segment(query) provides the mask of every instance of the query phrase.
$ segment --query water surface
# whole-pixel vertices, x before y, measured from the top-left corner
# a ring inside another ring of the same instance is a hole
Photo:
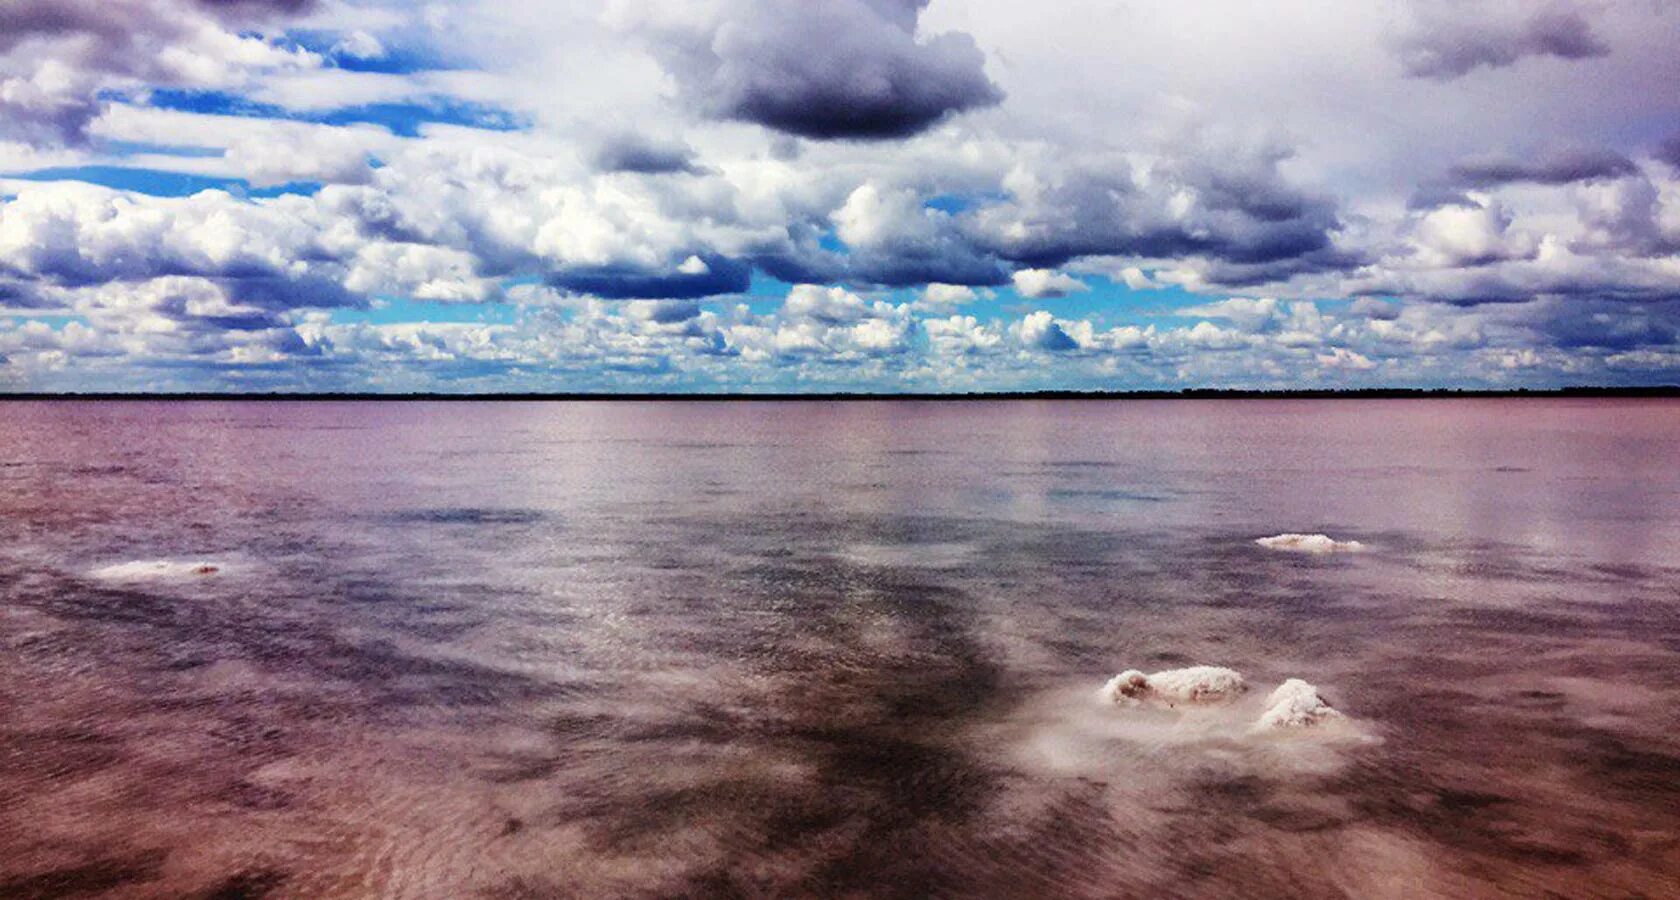
[[[808,404],[8,403],[0,406],[0,897],[1131,896],[1674,896],[1680,876],[1680,408],[1667,400],[1393,400]],[[1119,711],[1092,695],[1117,670],[1231,665],[1263,692],[1289,676],[1309,679],[1360,726],[1357,739],[1248,735],[1231,716]],[[1366,544],[1364,553],[1318,556],[1265,551],[1252,539],[1285,531],[1321,532]]]

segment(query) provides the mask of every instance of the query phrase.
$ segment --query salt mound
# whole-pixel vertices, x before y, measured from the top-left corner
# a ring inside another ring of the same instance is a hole
[[[1364,545],[1354,540],[1338,541],[1322,534],[1285,533],[1256,539],[1255,543],[1268,549],[1284,551],[1312,553],[1356,552],[1364,549]]]
[[[1287,680],[1272,692],[1266,702],[1266,708],[1255,724],[1255,730],[1305,728],[1318,726],[1334,720],[1345,719],[1344,715],[1330,706],[1320,695],[1316,687],[1300,679]]]
[[[1229,701],[1248,689],[1241,674],[1229,668],[1213,666],[1195,666],[1181,669],[1167,670],[1148,675],[1136,670],[1128,670],[1112,678],[1098,693],[1102,698],[1118,705],[1133,705],[1144,702],[1209,704]]]
[[[223,566],[215,562],[200,560],[189,561],[179,560],[141,560],[110,565],[93,570],[90,574],[95,578],[111,581],[131,581],[167,579],[202,578],[216,575],[223,571]]]

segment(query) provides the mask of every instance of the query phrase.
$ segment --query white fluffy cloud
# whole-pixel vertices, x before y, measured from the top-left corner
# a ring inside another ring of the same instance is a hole
[[[287,197],[261,203],[246,202],[215,190],[184,198],[145,197],[74,182],[59,182],[22,187],[12,199],[0,202],[0,267],[12,275],[51,284],[76,286],[145,281],[170,275],[192,275],[251,285],[249,291],[260,292],[262,284],[332,277],[325,264],[335,255],[335,236],[316,221],[313,203],[303,198]]]
[[[1089,291],[1089,286],[1075,277],[1059,271],[1044,269],[1023,269],[1012,273],[1012,282],[1019,293],[1023,296],[1036,299],[1064,297],[1074,293]]]

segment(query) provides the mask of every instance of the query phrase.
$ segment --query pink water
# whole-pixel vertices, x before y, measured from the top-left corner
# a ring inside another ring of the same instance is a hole
[[[1680,888],[1680,403],[1666,401],[1398,401],[744,404],[0,404],[0,897],[1086,896],[1091,897],[1674,896]],[[1263,692],[1289,676],[1311,680],[1356,726],[1346,735],[1249,735],[1247,706],[1214,712],[1130,711],[1096,703],[1093,692],[1115,671],[1230,665]],[[1266,551],[1252,539],[1289,530],[1362,541],[1365,552],[1319,556]]]

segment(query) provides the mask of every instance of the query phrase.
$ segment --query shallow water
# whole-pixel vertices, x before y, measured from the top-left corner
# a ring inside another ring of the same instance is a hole
[[[1675,896],[1680,876],[1680,404],[1657,400],[743,404],[0,404],[0,897],[1091,896]],[[1111,674],[1204,663],[1238,668],[1256,690],[1218,707],[1121,709],[1095,699]],[[1353,723],[1347,732],[1251,733],[1257,703],[1287,677],[1308,679]],[[1323,533],[1365,545],[1359,553],[1277,553],[1253,539],[1284,532]]]

